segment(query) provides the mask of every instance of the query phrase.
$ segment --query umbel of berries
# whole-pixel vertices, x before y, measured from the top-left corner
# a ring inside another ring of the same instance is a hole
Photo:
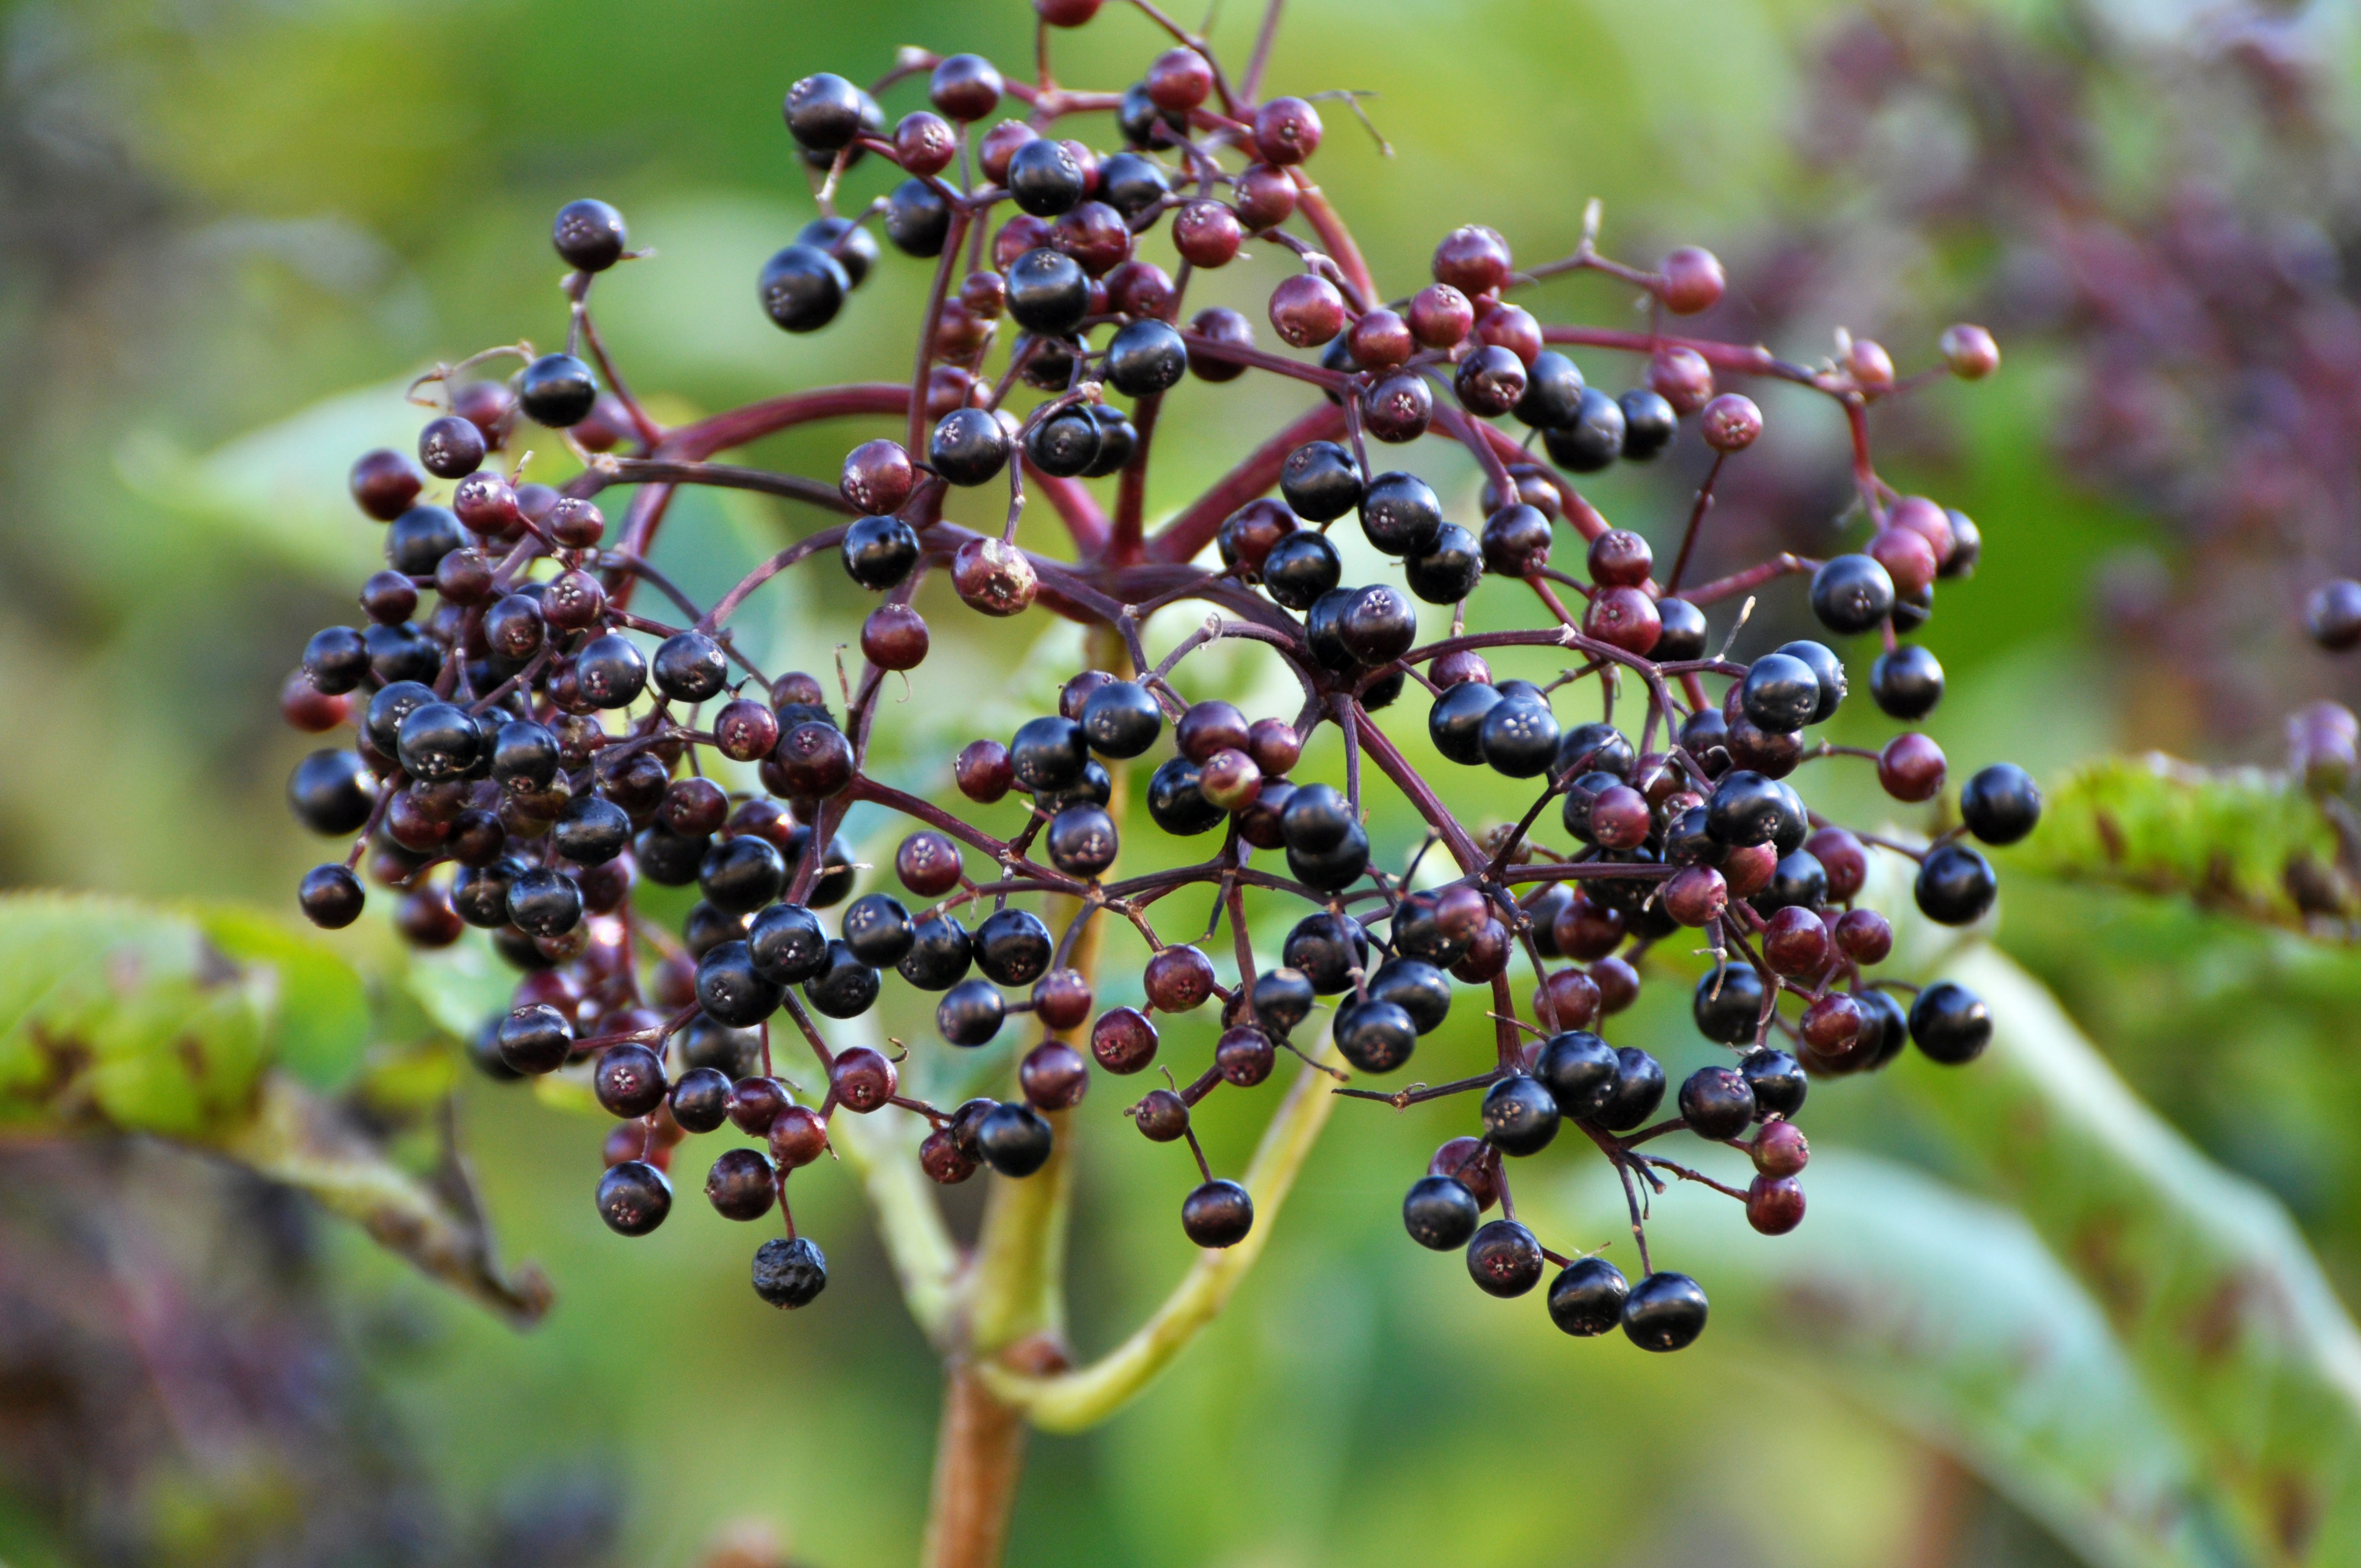
[[[1194,1128],[1208,1097],[1261,1096],[1280,1150],[1332,1093],[1382,1101],[1433,1125],[1433,1155],[1402,1175],[1404,1231],[1569,1335],[1677,1351],[1706,1331],[1710,1258],[1656,1259],[1644,1212],[1675,1180],[1708,1177],[1767,1235],[1805,1222],[1807,1091],[1918,1050],[1947,1066],[1976,1058],[1993,1021],[1966,989],[1885,973],[1894,927],[1864,897],[1875,859],[1894,859],[1925,918],[1961,927],[1994,907],[1993,848],[2037,831],[2042,795],[2022,770],[1991,762],[1958,786],[1923,721],[1945,691],[1922,630],[1982,559],[1976,524],[1858,466],[1856,503],[1827,554],[1695,573],[1717,476],[1782,436],[1744,388],[1787,381],[1864,432],[1914,378],[1866,339],[1812,367],[1684,331],[1723,293],[1721,264],[1695,246],[1602,269],[1516,252],[1531,222],[1454,212],[1418,276],[1372,277],[1315,174],[1337,152],[1314,98],[1271,92],[1180,40],[1104,92],[1041,91],[974,55],[847,60],[779,83],[786,147],[809,175],[816,215],[752,270],[748,327],[897,334],[895,361],[844,385],[811,385],[787,340],[763,400],[668,428],[628,391],[596,328],[605,294],[643,264],[620,211],[587,198],[560,209],[551,236],[566,277],[542,325],[565,349],[497,348],[421,381],[417,449],[360,454],[351,495],[383,551],[349,615],[296,649],[282,710],[318,743],[288,784],[298,822],[335,845],[298,894],[323,927],[383,916],[420,948],[481,943],[516,975],[472,1054],[498,1080],[561,1076],[609,1120],[581,1190],[619,1236],[645,1236],[685,1207],[742,1224],[753,1298],[781,1310],[829,1310],[827,1254],[796,1218],[864,1117],[909,1123],[917,1169],[933,1183],[1037,1183],[1021,1267],[1051,1266],[1077,1121],[1120,1117],[1148,1140],[1179,1240],[1215,1255],[1268,1237],[1292,1164],[1219,1169]],[[796,532],[737,585],[696,596],[664,568],[665,521],[683,486],[767,490],[800,508]],[[1516,1188],[1603,1157],[1630,1198],[1631,1236],[1600,1252],[1542,1232]],[[739,619],[783,576],[841,574],[859,630],[796,628],[802,670],[776,664]],[[1205,490],[1152,523],[1145,507],[1167,404],[1215,410],[1235,449],[1187,455]],[[1608,518],[1581,483],[1682,447],[1706,479],[1656,518]],[[1813,807],[1819,776],[1863,768],[1931,842],[1850,831]],[[1677,986],[1714,1059],[1675,1079],[1631,1010],[1642,986]],[[1651,334],[1543,321],[1536,279],[1580,269],[1611,296],[1581,314],[1643,302]],[[1027,616],[1082,622],[1084,655],[1038,686],[994,628]],[[1887,733],[1876,749],[1823,743],[1860,685]],[[1205,304],[1200,277],[1250,258],[1254,310]],[[1772,598],[1808,639],[1748,638],[1745,607]],[[1961,326],[1948,363],[1971,379],[1997,365],[1988,336]],[[833,442],[835,472],[773,473],[755,460]],[[2314,611],[2322,640],[2346,646],[2361,611],[2332,594]],[[1037,0],[1048,49],[1094,0]],[[1504,820],[1472,816],[1473,770],[1521,803]],[[1286,701],[1225,701],[1215,685],[1238,667]],[[878,768],[881,735],[956,738]]]

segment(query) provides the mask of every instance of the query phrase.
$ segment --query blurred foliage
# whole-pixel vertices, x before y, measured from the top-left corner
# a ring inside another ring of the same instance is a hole
[[[201,996],[199,1017],[245,1079],[414,1114],[452,1069],[368,1047],[464,1034],[500,985],[473,938],[423,985],[356,988],[405,971],[388,932],[369,922],[322,946],[212,901],[282,909],[311,856],[279,800],[306,748],[273,705],[294,651],[334,619],[374,544],[339,496],[351,455],[404,442],[418,413],[400,400],[407,373],[562,323],[548,214],[595,192],[657,254],[600,290],[602,325],[666,419],[906,361],[920,280],[891,261],[829,334],[787,339],[757,314],[751,280],[813,209],[775,104],[794,77],[882,71],[897,44],[977,49],[1014,68],[1030,57],[1024,6],[914,0],[851,9],[610,1],[18,2],[0,10],[0,881],[209,901],[149,921],[155,972]],[[1902,479],[1977,516],[1986,564],[1947,588],[1929,637],[1952,677],[1929,726],[1961,773],[2006,755],[2053,784],[2119,739],[2203,750],[2333,686],[2279,632],[2279,587],[2225,586],[2246,548],[2277,585],[2324,562],[2349,568],[2350,511],[2265,501],[2260,523],[2172,481],[2239,462],[2268,477],[2289,411],[2338,402],[2245,325],[2261,305],[2039,313],[2066,211],[2114,257],[2169,253],[2195,214],[2272,251],[2301,208],[2326,236],[2334,293],[2353,245],[2353,21],[2327,5],[2235,15],[2191,5],[1916,5],[1861,18],[1828,0],[1298,0],[1273,80],[1291,90],[1350,86],[1397,158],[1335,115],[1317,170],[1389,283],[1420,278],[1434,235],[1461,221],[1497,223],[1528,258],[1570,245],[1584,199],[1607,201],[1606,244],[1634,259],[1678,241],[1719,249],[1737,287],[1710,329],[1811,360],[1839,324],[1883,336],[1907,369],[1951,313],[1994,306],[2005,368],[1879,413],[1881,450]],[[1337,1117],[1231,1309],[1143,1400],[1098,1432],[1036,1441],[1012,1561],[1588,1563],[2235,1562],[2241,1518],[2173,1510],[2214,1461],[2187,1402],[2213,1397],[2129,1354],[2034,1195],[1977,1174],[1916,1079],[1822,1086],[1806,1124],[1822,1151],[1805,1230],[1764,1243],[1695,1191],[1664,1197],[1666,1261],[1692,1255],[1715,1296],[1715,1326],[1670,1361],[1557,1335],[1534,1303],[1495,1304],[1405,1243],[1393,1219],[1404,1174],[1466,1118],[1431,1109]],[[305,1224],[256,1185],[148,1144],[0,1154],[0,1557],[13,1563],[692,1561],[734,1521],[770,1521],[822,1563],[905,1562],[913,1553],[935,1416],[930,1354],[895,1298],[851,1169],[818,1168],[798,1206],[837,1263],[826,1308],[785,1323],[750,1304],[743,1242],[708,1215],[625,1245],[603,1231],[596,1132],[529,1097],[469,1082],[459,1108],[488,1203],[514,1246],[542,1258],[560,1304],[533,1336],[432,1292],[351,1234]],[[2058,994],[2132,1087],[2222,1163],[2288,1203],[2349,1299],[2361,1288],[2361,959],[2180,902],[2010,876],[2001,943]],[[1087,1354],[1115,1343],[1191,1261],[1170,1212],[1189,1179],[1173,1149],[1148,1146],[1096,1100],[1080,1116],[1074,1337]],[[921,697],[880,726],[893,782],[939,790],[944,757],[1038,705],[1080,657],[1071,629],[984,623],[922,596],[936,631]],[[1839,520],[1842,431],[1814,401],[1773,391],[1770,434],[1716,510],[1714,548],[1756,554],[1766,532],[1821,553]],[[1297,404],[1256,378],[1174,394],[1150,510],[1170,509]],[[752,497],[684,498],[657,558],[693,595],[712,593],[812,519]],[[780,582],[755,603],[758,657],[823,672],[863,607],[827,573]],[[1657,473],[1603,476],[1596,499],[1663,545],[1701,455],[1684,444]],[[1115,5],[1060,45],[1060,76],[1133,80],[1159,39]],[[1686,1021],[1686,985],[1662,971],[1622,1021],[1676,1076],[1711,1058]],[[1187,666],[1191,692],[1291,704],[1250,654]],[[1208,1105],[1208,1155],[1232,1170],[1256,1141],[1268,1102]],[[2148,466],[2109,469],[2119,392],[2169,430],[2224,438],[2128,444]],[[768,443],[754,460],[832,472],[851,426]],[[2314,126],[2291,154],[2262,64],[2291,60]],[[1200,279],[1201,301],[1248,307],[1275,274],[1268,258]],[[1554,281],[1537,308],[1619,325],[1620,292]],[[1421,1046],[1429,1077],[1482,1060],[1471,1015]],[[1745,646],[1806,628],[1799,589],[1765,591]],[[1831,815],[1877,820],[1866,769],[1813,782]],[[1513,815],[1506,781],[1446,769],[1467,815]],[[1456,453],[1411,460],[1463,514],[1477,477]],[[0,970],[0,992],[79,968],[96,938],[59,929],[73,959]],[[2071,157],[2075,181],[2030,200],[2014,159]],[[2001,1092],[1983,1069],[1927,1086],[1960,1109]],[[1592,1245],[1620,1219],[1587,1190],[1565,1195]],[[1831,739],[1875,745],[1890,729],[1856,701]],[[2253,712],[2180,684],[2243,671]],[[961,1062],[953,1095],[1006,1072],[1006,1047]],[[2268,804],[2225,813],[2235,842],[2268,839]],[[1137,953],[1118,945],[1103,996],[1126,1001]],[[1407,811],[1380,812],[1379,853],[1409,850]],[[1166,1031],[1166,1051],[1199,1060],[1204,1019]],[[1226,6],[1214,29],[1243,52],[1253,8]],[[2211,209],[2182,200],[2192,168],[2231,196]],[[906,996],[879,1020],[906,1037],[925,1025]],[[2189,652],[2160,682],[2150,655],[2185,632]]]

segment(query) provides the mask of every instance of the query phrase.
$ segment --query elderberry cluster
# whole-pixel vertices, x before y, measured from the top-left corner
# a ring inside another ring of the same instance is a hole
[[[1520,271],[1497,231],[1453,229],[1414,293],[1382,299],[1337,215],[1301,170],[1323,137],[1311,101],[1257,95],[1185,40],[1119,94],[1009,82],[981,58],[907,53],[874,93],[923,73],[929,101],[888,130],[873,93],[826,73],[795,82],[784,112],[825,212],[761,270],[760,308],[791,334],[835,321],[890,246],[936,265],[912,382],[813,389],[665,430],[615,376],[588,307],[594,281],[633,255],[614,208],[576,201],[555,219],[571,316],[566,353],[496,350],[424,378],[437,408],[411,458],[379,450],[354,466],[353,497],[385,530],[386,567],[362,586],[364,624],[321,630],[282,695],[297,728],[357,733],[297,767],[290,797],[308,828],[358,841],[302,880],[302,907],[332,928],[360,916],[368,877],[400,894],[400,932],[430,948],[478,927],[523,977],[475,1049],[493,1077],[575,1074],[616,1117],[596,1202],[615,1231],[642,1235],[668,1215],[670,1151],[688,1135],[742,1134],[711,1166],[707,1198],[729,1219],[784,1218],[753,1263],[763,1299],[800,1307],[825,1286],[826,1259],[787,1214],[787,1178],[829,1151],[832,1118],[899,1105],[930,1124],[917,1158],[938,1183],[1040,1171],[1094,1074],[1137,1075],[1159,1058],[1158,1018],[1221,1004],[1211,1063],[1125,1109],[1147,1138],[1188,1142],[1199,1171],[1180,1220],[1199,1246],[1235,1245],[1256,1219],[1246,1187],[1213,1176],[1191,1130],[1192,1109],[1218,1088],[1253,1089],[1325,1024],[1352,1075],[1398,1074],[1472,987],[1495,1036],[1487,1069],[1442,1085],[1341,1091],[1402,1106],[1481,1091],[1475,1131],[1444,1142],[1403,1203],[1405,1227],[1499,1297],[1528,1293],[1554,1263],[1547,1309],[1560,1328],[1674,1350],[1703,1329],[1704,1292],[1649,1262],[1638,1190],[1675,1176],[1719,1187],[1771,1234],[1801,1222],[1806,1080],[1879,1068],[1912,1039],[1938,1062],[1972,1059],[1991,1029],[1982,1003],[1956,985],[1871,981],[1893,932],[1859,897],[1873,851],[1915,859],[1919,909],[1958,926],[1992,905],[1994,872],[1973,845],[2022,839],[2041,809],[2030,778],[2003,763],[1968,783],[1957,828],[1922,850],[1826,823],[1786,780],[1809,760],[1860,756],[1897,802],[1935,800],[1947,762],[1915,730],[1872,752],[1806,739],[1847,697],[1846,664],[1827,643],[1798,640],[1747,663],[1711,649],[1706,609],[1794,575],[1831,637],[1881,636],[1871,694],[1889,717],[1921,719],[1943,694],[1940,664],[1915,642],[1938,579],[1969,575],[1982,543],[1966,517],[1883,485],[1857,441],[1861,550],[1684,584],[1712,492],[1708,477],[1669,570],[1637,532],[1609,525],[1566,476],[1657,457],[1688,423],[1720,465],[1756,443],[1763,416],[1720,377],[1773,377],[1825,393],[1853,421],[1899,386],[1884,350],[1864,340],[1816,367],[1663,330],[1721,295],[1720,264],[1692,247],[1645,272],[1595,250]],[[939,570],[967,610],[999,618],[1039,607],[1096,628],[1121,668],[1077,672],[1051,712],[965,747],[950,767],[962,812],[890,786],[865,767],[884,676],[922,663],[931,635],[913,599]],[[1253,371],[1304,383],[1309,410],[1153,534],[1140,499],[1159,407]],[[647,560],[672,494],[696,483],[758,489],[841,513],[700,609]],[[831,557],[880,603],[862,626],[858,680],[762,672],[732,641],[730,616],[773,576]],[[940,1109],[902,1093],[895,1059],[826,1034],[876,1004],[887,974],[938,997],[937,1033],[956,1050],[1036,1027],[1012,1097]],[[1623,1177],[1642,1273],[1549,1250],[1515,1219],[1507,1162],[1537,1155],[1570,1123]],[[1697,1027],[1734,1054],[1682,1082],[1668,1118],[1659,1060],[1599,1031],[1635,997],[1650,949],[1687,928],[1714,958],[1694,997]],[[1379,721],[1417,685],[1439,757],[1531,784],[1521,820],[1471,829]],[[1252,640],[1302,687],[1293,717],[1182,697],[1172,672],[1223,639]],[[714,455],[806,421],[864,417],[905,427],[851,445],[836,484],[713,463]],[[1541,277],[1585,270],[1641,291],[1656,312],[1646,333],[1544,324],[1504,296]],[[1237,311],[1181,312],[1191,276],[1237,261],[1249,240],[1286,267],[1267,304],[1276,353]],[[1137,764],[1153,828],[1211,851],[1181,868],[1118,878],[1117,773]],[[1487,478],[1478,518],[1461,523],[1429,481],[1372,455],[1431,434],[1465,447]],[[1094,919],[1143,939],[1142,1006],[1099,1007],[1076,948]],[[1749,1151],[1760,1175],[1740,1191],[1642,1146],[1677,1129]],[[1373,769],[1424,821],[1421,844],[1373,844],[1363,791]],[[857,809],[863,837],[903,817],[891,892],[862,883],[844,827]],[[581,470],[555,488],[523,478],[523,424],[555,432]],[[1308,905],[1273,964],[1253,949],[1247,901]],[[945,521],[948,499],[1000,481],[1009,506],[997,534]],[[1347,519],[1400,575],[1350,585],[1332,531]],[[1213,894],[1204,936],[1159,936],[1155,906],[1189,888]],[[1640,356],[1643,383],[1609,395],[1564,349]],[[1016,544],[1028,499],[1053,509],[1073,541],[1067,558]],[[634,910],[641,882],[701,893],[676,933]],[[854,167],[873,156],[902,179],[850,215],[834,206]],[[1533,607],[1533,630],[1467,633],[1476,594]],[[1998,363],[1987,334],[1946,334],[1947,368],[1972,380]],[[1321,725],[1342,733],[1341,783],[1294,776]],[[1154,659],[1155,612],[1193,599],[1213,612]],[[799,1099],[774,1056],[788,1036],[813,1053],[825,1086]],[[1089,21],[1098,0],[1035,0],[1046,27]],[[1110,114],[1118,151],[1049,134]],[[1595,681],[1601,718],[1563,725],[1556,705]],[[504,352],[526,362],[505,382],[464,377]],[[619,533],[594,498],[631,489]],[[1549,564],[1570,537],[1585,553],[1579,577]],[[670,604],[664,619],[632,606],[642,586]],[[1422,604],[1449,623],[1422,642]]]

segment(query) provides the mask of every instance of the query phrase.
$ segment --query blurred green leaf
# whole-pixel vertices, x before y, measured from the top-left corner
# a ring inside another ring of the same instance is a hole
[[[2040,985],[1997,951],[1978,946],[1953,954],[1941,971],[1983,996],[1994,1019],[1993,1043],[1976,1065],[1952,1071],[1912,1055],[1890,1075],[1991,1195],[2016,1208],[2103,1311],[2157,1403],[2172,1418],[2204,1473],[2215,1480],[2257,1561],[2329,1563],[2361,1560],[2361,1338],[2285,1211],[2264,1191],[2215,1166],[2135,1096]]]
[[[2339,850],[2335,830],[2314,801],[2287,774],[2257,769],[2205,769],[2154,753],[2137,758],[2103,760],[2077,769],[2050,795],[2040,828],[2005,861],[2054,877],[2192,895],[2206,905],[2301,929],[2305,917],[2290,891],[2290,883],[2304,880],[2331,889]]]
[[[1806,1177],[1811,1206],[1804,1226],[1775,1240],[1752,1234],[1737,1205],[1694,1188],[1673,1192],[1656,1204],[1650,1234],[1659,1265],[1710,1256],[1714,1330],[1749,1335],[1783,1357],[1801,1353],[1807,1369],[1921,1439],[1958,1456],[2092,1563],[2117,1568],[2195,1568],[2226,1562],[2201,1474],[2095,1305],[2017,1214],[1966,1196],[1916,1170],[1852,1150],[1818,1148]],[[1565,1194],[1583,1220],[1573,1234],[1608,1234],[1623,1213],[1623,1192],[1609,1172],[1594,1169]]]
[[[0,1124],[90,1125],[203,1139],[243,1115],[249,1107],[283,999],[276,970],[236,965],[192,919],[105,898],[31,894],[0,900]]]
[[[373,1032],[362,980],[335,954],[248,911],[222,907],[179,913],[98,896],[33,894],[0,897],[0,1127],[38,1134],[105,1131],[165,1135],[225,1155],[266,1176],[301,1188],[425,1270],[518,1322],[534,1321],[548,1305],[547,1287],[530,1269],[512,1278],[500,1267],[465,1171],[447,1150],[433,1181],[423,1181],[397,1164],[335,1103],[313,1093],[303,1081],[350,1078]],[[379,1053],[363,1086],[379,1108],[448,1095],[449,1052],[414,1048]],[[295,1054],[288,1071],[273,1061],[280,1049]]]

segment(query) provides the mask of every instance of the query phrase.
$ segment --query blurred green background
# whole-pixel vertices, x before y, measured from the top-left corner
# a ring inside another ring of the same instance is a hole
[[[1020,2],[642,5],[600,0],[86,0],[0,7],[0,883],[291,904],[313,848],[286,818],[282,781],[312,742],[279,723],[274,694],[311,630],[345,618],[378,544],[339,494],[352,455],[415,433],[401,385],[432,362],[565,330],[548,215],[577,194],[615,202],[655,256],[601,282],[595,303],[620,365],[667,420],[802,386],[904,374],[925,269],[892,254],[828,333],[788,339],[754,307],[754,272],[816,210],[776,110],[786,83],[820,68],[873,79],[906,42],[1029,68],[1032,16]],[[2124,371],[2073,308],[2041,311],[2038,262],[2068,249],[2031,209],[2014,228],[1982,183],[2046,104],[2090,175],[2055,210],[2143,227],[2185,179],[2209,181],[2261,229],[2302,206],[2344,300],[2356,34],[2348,9],[2005,4],[1863,11],[1830,1],[1292,0],[1270,78],[1279,90],[1360,89],[1393,157],[1337,112],[1315,168],[1389,290],[1408,291],[1446,227],[1489,222],[1531,262],[1570,248],[1587,197],[1606,203],[1605,248],[1636,262],[1697,242],[1730,263],[1734,301],[1707,329],[1816,359],[1838,325],[1884,339],[1907,372],[1954,315],[1988,315],[2007,357],[1988,387],[1940,383],[1877,422],[1885,471],[1978,519],[1986,556],[1927,631],[1952,681],[1931,730],[1963,771],[2007,757],[2049,779],[2090,755],[2158,743],[2215,760],[2273,761],[2278,714],[2341,678],[2279,630],[2177,614],[2214,547],[2180,490],[2104,469],[2070,438]],[[357,1237],[187,1157],[149,1149],[10,1155],[0,1196],[0,1278],[63,1316],[0,1316],[0,1562],[684,1563],[749,1521],[823,1565],[909,1562],[921,1530],[938,1382],[842,1171],[814,1171],[797,1212],[836,1264],[822,1306],[784,1320],[749,1299],[743,1237],[692,1204],[652,1239],[620,1243],[591,1212],[599,1131],[522,1095],[473,1086],[462,1114],[507,1249],[549,1269],[560,1305],[522,1337],[437,1293]],[[1493,1303],[1399,1234],[1399,1191],[1464,1115],[1340,1113],[1236,1304],[1145,1399],[1093,1435],[1034,1442],[1013,1563],[1983,1564],[2070,1561],[2051,1532],[1964,1467],[1944,1420],[1793,1346],[1810,1298],[1773,1279],[1774,1247],[1847,1279],[1843,1256],[1672,1220],[1717,1199],[1675,1191],[1661,1206],[1718,1304],[1714,1332],[1680,1358],[1558,1337],[1534,1302]],[[2209,1152],[2288,1202],[2348,1300],[2361,1288],[2357,965],[2343,950],[2152,901],[2009,882],[2001,942],[2053,986],[2136,1088]],[[1131,1136],[1105,1085],[1083,1111],[1074,1337],[1088,1351],[1124,1333],[1188,1261],[1171,1212],[1189,1180],[1180,1153]],[[923,598],[937,640],[914,700],[879,724],[888,776],[939,793],[956,745],[1038,709],[1080,656],[1071,630],[980,622],[934,583]],[[1841,498],[1841,424],[1817,399],[1770,390],[1758,472],[1732,484],[1724,560],[1827,544]],[[1894,1085],[1851,1080],[1815,1090],[1808,1125],[1837,1191],[1941,1206],[1892,1165],[1843,1169],[1848,1150],[1949,1174]],[[1175,508],[1303,401],[1282,383],[1178,391],[1160,434],[1150,512]],[[656,557],[702,598],[814,520],[744,495],[686,495]],[[866,606],[832,571],[767,588],[748,626],[771,663],[825,671]],[[1061,81],[1121,87],[1164,42],[1138,16],[1115,6],[1057,43]],[[1683,512],[1689,452],[1596,487],[1609,515],[1667,544]],[[1620,1027],[1679,1075],[1708,1059],[1666,970]],[[2242,547],[2297,574],[2357,565],[2350,512],[2320,531],[2249,529]],[[1292,716],[1291,684],[1229,653],[1191,663],[1183,685]],[[1216,1167],[1242,1166],[1271,1098],[1224,1095],[1203,1118]],[[841,424],[767,444],[756,459],[827,477],[854,437]],[[1547,318],[1630,322],[1623,291],[1566,279],[1532,303]],[[1191,292],[1256,315],[1278,261],[1256,254]],[[1569,1246],[1613,1241],[1619,1219],[1558,1165]],[[1859,773],[1812,780],[1815,806],[1864,822],[1891,813]],[[2198,416],[2232,392],[2200,347],[2163,370]],[[1472,521],[1475,472],[1433,442],[1411,458]],[[1746,647],[1806,629],[1792,584],[1764,594]],[[1515,790],[1452,773],[1463,816],[1514,814]],[[1434,1079],[1486,1049],[1466,1015],[1431,1046]],[[2299,87],[2223,88],[2250,44]],[[1994,1280],[2037,1294],[2049,1275],[1992,1242]],[[2205,675],[2261,663],[2252,701],[2220,707]],[[1879,71],[1914,82],[1844,118],[1845,89]],[[1228,0],[1212,36],[1242,59],[1255,8]],[[1835,738],[1872,745],[1892,729],[1857,701]],[[1118,942],[1102,999],[1125,1000],[1138,955]],[[1168,1028],[1168,1060],[1202,1058],[1209,1027]],[[1407,850],[1408,814],[1380,812],[1380,854]],[[2273,115],[2301,97],[2312,138],[2290,144]],[[882,1025],[908,1038],[927,1026],[906,993]],[[1633,373],[1602,354],[1584,367],[1609,387]],[[2253,621],[2290,619],[2257,588]]]

